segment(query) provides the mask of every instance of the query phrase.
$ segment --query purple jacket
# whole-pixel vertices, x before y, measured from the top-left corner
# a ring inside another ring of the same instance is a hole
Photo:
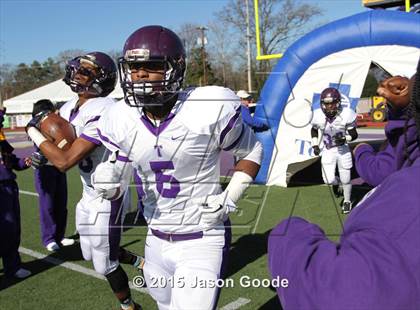
[[[300,218],[292,217],[281,222],[270,234],[268,248],[268,262],[272,277],[288,278],[289,287],[276,289],[285,310],[297,309],[301,310],[332,309],[343,310],[347,309],[380,310],[393,309],[416,310],[420,309],[420,158],[417,159],[411,167],[402,169],[388,177],[384,182],[367,194],[361,202],[352,212],[345,223],[343,233],[338,244],[330,241],[319,227]]]
[[[410,165],[410,163],[420,156],[420,152],[418,147],[416,126],[414,120],[412,119],[408,122],[407,139],[409,159],[407,159],[404,149],[405,149],[406,140],[403,130],[404,130],[405,120],[390,120],[385,128],[385,133],[388,141],[385,148],[377,153],[370,145],[363,145],[356,148],[355,155],[355,163],[356,169],[359,175],[364,181],[373,186],[377,186],[387,177],[394,172],[402,168]]]
[[[2,140],[0,143],[0,181],[15,180],[17,175],[12,170],[23,170],[29,167],[25,163],[24,159],[17,158],[13,153],[14,148],[6,140]]]

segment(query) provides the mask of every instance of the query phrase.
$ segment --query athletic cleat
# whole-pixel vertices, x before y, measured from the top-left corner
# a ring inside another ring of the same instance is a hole
[[[352,203],[350,202],[343,202],[342,209],[342,213],[344,214],[348,214],[352,209]]]
[[[138,270],[142,272],[145,262],[145,261],[144,257],[143,257],[139,255],[135,255],[137,258],[135,263],[134,264],[134,265]]]
[[[51,243],[47,244],[46,249],[51,252],[55,252],[59,250],[60,248],[58,244],[57,243],[53,241],[54,242],[49,242]]]
[[[21,279],[23,279],[29,277],[31,274],[32,273],[28,270],[23,268],[19,268],[21,269],[18,269],[14,275],[14,277]]]
[[[341,185],[336,184],[334,185],[332,185],[333,192],[336,198],[338,198],[342,196],[343,195],[343,191],[341,187],[339,186]]]
[[[69,246],[74,244],[75,242],[75,240],[73,239],[67,238],[63,238],[60,243],[61,243],[62,246]]]

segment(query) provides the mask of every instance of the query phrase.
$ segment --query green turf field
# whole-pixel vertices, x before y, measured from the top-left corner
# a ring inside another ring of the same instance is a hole
[[[342,228],[342,224],[345,218],[340,214],[339,200],[333,197],[329,187],[320,185],[287,188],[252,186],[239,204],[240,211],[231,217],[233,224],[233,237],[229,264],[228,279],[232,279],[235,287],[223,288],[218,305],[218,309],[280,309],[275,291],[269,288],[242,288],[239,281],[242,276],[247,276],[251,279],[264,279],[269,278],[266,261],[266,253],[267,239],[270,229],[283,219],[290,215],[301,216],[320,225],[333,240],[337,240]],[[93,267],[90,262],[83,261],[78,243],[52,254],[44,249],[41,243],[37,197],[29,194],[20,193],[21,212],[23,260],[24,267],[32,271],[32,276],[21,281],[6,280],[1,271],[3,265],[0,261],[0,309],[120,309],[106,281],[94,277]],[[146,228],[142,225],[133,224],[134,213],[128,216],[126,222],[129,226],[123,234],[121,245],[134,252],[143,253]],[[75,206],[81,195],[81,186],[77,170],[73,169],[68,174],[69,200],[68,204],[69,214],[67,235],[72,235],[75,230],[74,217]],[[17,173],[20,191],[35,192],[33,182],[33,170],[29,169],[23,172]],[[150,295],[138,291],[133,291],[134,299],[143,305],[143,309],[157,309]],[[135,270],[130,266],[123,265],[124,269],[128,272],[130,281],[136,274]],[[365,190],[355,188],[356,196],[361,196]],[[132,192],[134,203],[135,196]]]

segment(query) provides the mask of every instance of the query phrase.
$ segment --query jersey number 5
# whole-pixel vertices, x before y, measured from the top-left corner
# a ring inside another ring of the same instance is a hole
[[[170,175],[162,173],[162,170],[172,169],[173,171],[174,166],[172,161],[155,161],[150,163],[151,170],[155,172],[156,182],[156,186],[157,190],[163,197],[168,198],[175,198],[180,191],[180,184],[178,180],[174,177]],[[164,188],[164,183],[169,183],[169,188]]]

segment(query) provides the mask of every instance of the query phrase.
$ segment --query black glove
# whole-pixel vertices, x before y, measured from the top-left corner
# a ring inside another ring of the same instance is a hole
[[[312,146],[312,147],[314,155],[318,156],[320,153],[320,149],[318,145],[316,145]]]
[[[333,137],[334,144],[337,146],[341,146],[345,144],[346,142],[346,138],[342,132],[338,132],[340,133],[335,134]]]
[[[25,128],[26,132],[27,132],[30,127],[34,127],[39,130],[40,128],[40,124],[42,119],[50,113],[52,112],[48,110],[43,110],[35,115],[28,123]]]
[[[256,127],[252,128],[254,129],[254,132],[262,132],[268,130],[270,127],[268,125],[264,124],[262,126],[258,128]]]
[[[42,151],[37,151],[33,153],[30,156],[32,164],[30,165],[35,169],[39,169],[40,167],[45,165],[48,161],[48,159],[40,152]]]

